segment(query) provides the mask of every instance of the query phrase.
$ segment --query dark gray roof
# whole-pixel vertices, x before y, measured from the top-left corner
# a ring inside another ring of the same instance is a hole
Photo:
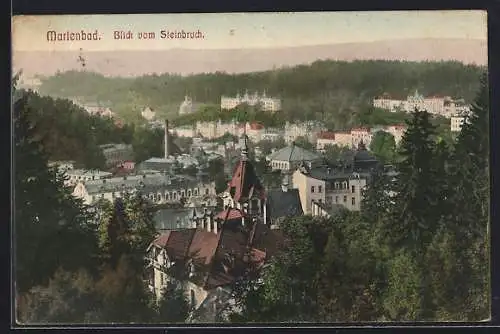
[[[172,165],[175,163],[175,160],[161,159],[156,158],[152,158],[147,160],[140,163],[137,167],[137,169],[141,171],[144,170],[170,171],[172,169]]]
[[[168,208],[166,209],[160,209],[155,212],[153,219],[155,223],[155,226],[158,231],[165,230],[172,230],[188,228],[192,227],[191,222],[193,208]]]
[[[268,156],[267,159],[273,161],[286,161],[291,162],[310,161],[321,160],[322,156],[319,154],[305,149],[292,143],[292,144],[273,153]]]
[[[163,174],[154,174],[145,176],[139,175],[133,176],[129,176],[125,178],[119,177],[85,182],[85,187],[88,194],[93,194],[126,191],[130,191],[135,189],[144,192],[150,192],[172,190],[178,190],[180,187],[185,188],[194,187],[199,183],[196,178],[191,177],[184,175],[171,176]]]
[[[303,210],[301,204],[298,189],[288,189],[286,192],[281,189],[276,189],[274,190],[269,190],[267,194],[267,214],[270,219],[274,219],[282,217],[294,216],[298,216],[303,214]]]

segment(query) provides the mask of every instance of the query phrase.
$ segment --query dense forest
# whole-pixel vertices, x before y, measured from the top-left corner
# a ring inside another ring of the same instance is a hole
[[[129,122],[140,122],[140,110],[149,105],[163,117],[175,118],[185,95],[191,96],[195,102],[218,108],[221,95],[234,96],[238,93],[243,94],[247,89],[249,93],[265,91],[267,95],[280,97],[283,101],[282,120],[322,120],[332,128],[337,129],[350,127],[358,122],[358,115],[369,108],[372,98],[386,92],[396,97],[403,98],[417,90],[424,95],[444,95],[464,99],[470,103],[479,86],[478,78],[483,68],[451,61],[443,62],[355,61],[351,62],[320,60],[311,64],[260,72],[242,74],[212,73],[192,75],[185,77],[171,74],[149,75],[133,78],[112,78],[83,71],[74,71],[59,73],[51,77],[42,78],[41,94],[70,98],[80,97],[91,103],[100,102],[109,104],[119,115]]]

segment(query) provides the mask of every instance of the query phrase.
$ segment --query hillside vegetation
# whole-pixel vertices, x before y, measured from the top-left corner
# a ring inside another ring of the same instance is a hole
[[[89,102],[107,102],[126,122],[140,122],[140,111],[147,106],[154,108],[162,117],[175,118],[180,104],[186,94],[192,97],[195,102],[209,105],[203,108],[217,109],[222,95],[233,95],[257,91],[261,93],[265,90],[268,96],[277,96],[283,99],[283,111],[278,118],[278,123],[284,120],[323,120],[332,129],[346,128],[363,122],[360,115],[369,111],[372,98],[385,92],[397,97],[404,98],[418,89],[423,95],[446,95],[471,101],[479,87],[479,77],[483,67],[453,62],[356,61],[352,62],[321,60],[311,64],[268,71],[240,74],[230,74],[218,72],[184,76],[168,74],[148,75],[132,78],[105,77],[99,74],[81,71],[70,71],[43,78],[39,93],[60,97],[72,98],[79,97]]]

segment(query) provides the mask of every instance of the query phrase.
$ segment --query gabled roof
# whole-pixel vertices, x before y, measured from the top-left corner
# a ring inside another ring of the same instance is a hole
[[[318,160],[322,159],[321,155],[311,151],[305,149],[292,143],[292,144],[273,153],[269,155],[267,159],[273,161],[286,161],[290,162],[311,161]]]
[[[273,255],[283,244],[284,239],[280,232],[272,230],[264,224],[256,223],[249,229],[239,225],[231,224],[223,225],[217,234],[199,229],[187,229],[179,231],[168,231],[154,240],[153,245],[165,249],[171,261],[187,261],[191,259],[198,265],[202,275],[201,280],[196,283],[201,285],[207,290],[226,285],[234,281],[244,267],[252,264],[261,265],[266,258]],[[228,257],[232,259],[234,264],[229,269],[227,262]]]
[[[215,216],[215,219],[221,219],[225,221],[229,220],[240,219],[244,217],[245,215],[241,210],[234,208],[228,208],[226,209]]]
[[[237,202],[242,202],[247,200],[252,197],[256,197],[261,199],[265,199],[265,190],[255,172],[253,165],[246,159],[242,158],[235,167],[232,179],[229,181],[227,191],[230,193],[232,198]]]
[[[268,191],[266,205],[267,203],[267,213],[270,219],[285,217],[298,216],[303,214],[303,210],[301,204],[298,189],[288,189],[286,192],[281,189],[274,189]]]

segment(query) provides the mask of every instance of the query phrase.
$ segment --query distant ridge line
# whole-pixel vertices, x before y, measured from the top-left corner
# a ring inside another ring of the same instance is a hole
[[[277,68],[309,64],[317,60],[332,60],[343,61],[366,60],[435,61],[455,61],[482,66],[487,65],[487,41],[475,39],[414,39],[410,40],[392,40],[355,43],[345,43],[321,45],[268,48],[240,49],[189,49],[143,50],[91,51],[83,52],[86,64],[86,70],[108,76],[132,77],[150,74],[173,73],[184,75],[219,72],[236,73],[256,72],[270,70]],[[80,51],[13,51],[13,68],[15,72],[22,67],[25,76],[42,75],[53,75],[58,71],[62,72],[81,69],[81,64],[77,61]]]

